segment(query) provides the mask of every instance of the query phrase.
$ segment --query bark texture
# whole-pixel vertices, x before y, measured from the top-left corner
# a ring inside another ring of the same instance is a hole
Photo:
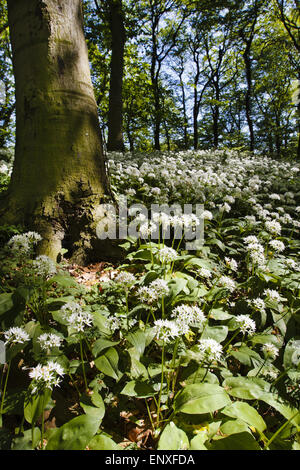
[[[124,50],[126,37],[125,32],[123,13],[122,4],[122,0],[109,0],[110,20],[110,27],[112,38],[112,48],[111,67],[109,101],[108,124],[108,138],[107,147],[109,151],[124,151],[123,130],[123,100],[122,96],[124,65]]]
[[[8,12],[16,90],[16,140],[15,163],[6,203],[6,210],[1,219],[8,223],[19,223],[38,232],[45,238],[40,251],[55,258],[63,245],[85,258],[88,250],[92,248],[91,241],[95,235],[98,207],[109,193],[102,148],[96,101],[91,81],[86,42],[84,37],[81,0],[8,0]]]

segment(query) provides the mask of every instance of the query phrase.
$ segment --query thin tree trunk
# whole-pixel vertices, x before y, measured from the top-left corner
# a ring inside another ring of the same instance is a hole
[[[44,238],[40,251],[56,259],[62,246],[69,240],[68,248],[73,250],[80,256],[84,257],[96,237],[96,229],[100,204],[109,191],[101,142],[101,136],[94,93],[91,81],[86,42],[84,37],[81,0],[30,0],[8,0],[8,14],[13,55],[13,61],[16,89],[16,144],[14,168],[6,202],[6,210],[1,219],[11,223],[20,223],[30,229],[38,231]]]
[[[111,74],[110,79],[109,105],[108,120],[108,140],[107,147],[109,151],[124,151],[123,128],[123,105],[122,92],[123,84],[124,62],[125,32],[122,3],[122,0],[109,0],[110,12],[110,26],[112,38]]]

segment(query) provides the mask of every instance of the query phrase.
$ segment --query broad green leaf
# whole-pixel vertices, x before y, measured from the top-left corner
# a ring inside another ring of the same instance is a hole
[[[203,431],[199,433],[190,441],[190,449],[188,450],[207,450],[207,449],[204,444],[208,438],[207,432],[205,431]]]
[[[243,364],[249,366],[253,364],[260,364],[262,361],[262,359],[258,353],[249,348],[245,346],[241,346],[238,350],[233,350],[233,348],[230,352],[230,356],[234,357]]]
[[[36,448],[38,444],[41,439],[41,432],[39,428],[35,427],[32,432],[32,430],[31,429],[27,430],[23,433],[23,436],[17,437],[14,438],[11,446],[11,450],[32,450]],[[32,439],[33,436],[33,441]]]
[[[217,308],[215,308],[210,311],[209,316],[211,318],[215,320],[225,320],[230,319],[234,316],[230,314],[221,307]]]
[[[4,294],[0,294],[0,316],[10,310],[13,306],[13,298],[12,300],[13,293],[2,293]]]
[[[233,434],[227,437],[216,440],[215,439],[209,447],[209,450],[248,450],[246,451],[253,450],[262,450],[252,435],[248,432],[243,432],[239,433]]]
[[[47,389],[44,393],[39,395],[31,395],[26,397],[24,405],[24,416],[27,422],[31,424],[34,424],[42,414],[50,400],[51,394],[51,390]]]
[[[204,384],[193,384],[185,386],[174,399],[174,406],[175,412],[181,412],[191,414],[201,414],[213,412],[222,408],[232,402],[225,390],[225,389],[216,384],[202,383]]]
[[[226,339],[228,333],[228,329],[227,326],[220,325],[222,326],[216,326],[212,327],[208,326],[205,328],[201,337],[202,339],[206,339],[210,338],[220,343]]]
[[[292,418],[294,418],[290,421],[296,426],[299,432],[300,428],[300,414],[299,409],[292,407],[288,402],[284,401],[277,396],[273,393],[266,393],[260,396],[260,400],[264,401],[266,403],[271,406],[284,416],[288,421]],[[297,413],[298,410],[298,415]]]
[[[111,334],[111,332],[109,327],[107,324],[107,317],[99,311],[95,311],[92,313],[93,317],[93,323],[95,327],[97,327],[100,332],[105,336],[110,336]],[[106,312],[109,314],[109,311]]]
[[[259,399],[265,392],[269,390],[270,386],[269,384],[261,379],[254,378],[240,377],[229,377],[223,382],[223,386],[230,395],[240,399],[250,400]]]
[[[158,444],[158,450],[187,450],[189,447],[189,441],[187,436],[185,432],[177,427],[174,422],[171,421],[165,428],[160,437]]]
[[[144,352],[145,348],[148,343],[149,345],[149,339],[150,337],[154,338],[155,334],[155,332],[151,329],[152,330],[149,329],[145,331],[141,331],[140,329],[136,331],[131,333],[131,332],[126,336],[126,340],[132,344],[138,352],[140,357]]]
[[[127,383],[120,393],[124,395],[136,397],[141,398],[153,397],[156,393],[152,387],[146,382],[138,381],[133,380]]]
[[[119,450],[119,451],[123,450],[123,448],[115,443],[111,438],[107,436],[103,433],[99,434],[101,435],[97,435],[92,438],[92,439],[88,444],[89,451],[90,450],[103,450],[107,451],[112,450]]]
[[[94,357],[97,357],[103,350],[114,346],[119,344],[119,341],[111,341],[104,338],[101,338],[97,339],[93,346],[92,351]]]
[[[106,375],[107,375],[113,378],[117,381],[121,378],[123,374],[118,368],[119,357],[117,352],[115,348],[111,347],[103,354],[95,360],[95,364],[98,369]]]
[[[220,432],[224,435],[230,435],[245,432],[249,432],[249,430],[248,426],[246,422],[239,419],[229,419],[221,425],[220,430]]]
[[[102,397],[97,392],[93,392],[93,394],[91,395],[82,395],[80,399],[80,404],[86,414],[92,416],[99,421],[102,420],[105,414],[105,406]]]
[[[256,409],[251,406],[247,403],[239,401],[236,401],[222,410],[222,414],[245,421],[248,425],[253,427],[262,433],[266,428],[266,424],[263,419],[256,410]]]
[[[59,428],[51,434],[46,447],[46,450],[84,450],[98,430],[101,420],[96,418],[90,414],[86,414],[74,418]]]

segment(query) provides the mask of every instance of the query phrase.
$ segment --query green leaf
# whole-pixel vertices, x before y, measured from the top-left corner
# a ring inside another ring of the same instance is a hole
[[[230,435],[245,432],[249,432],[249,429],[247,423],[239,419],[229,419],[221,425],[220,430],[221,433],[225,435]]]
[[[147,329],[146,331],[142,331],[140,329],[132,333],[130,333],[126,336],[126,340],[131,343],[139,354],[139,357],[143,354],[145,349],[146,345],[148,345],[154,337],[155,336],[155,332],[151,329]]]
[[[202,339],[206,339],[210,338],[220,343],[226,339],[228,332],[228,327],[223,325],[219,326],[213,326],[215,327],[206,326],[201,337]]]
[[[89,450],[106,450],[104,451],[113,450],[123,450],[123,448],[115,443],[111,438],[107,436],[103,433],[99,434],[101,435],[97,435],[92,438],[92,439],[88,444],[88,445]]]
[[[234,316],[227,312],[221,307],[217,308],[215,308],[210,311],[209,316],[211,318],[215,320],[225,320],[230,319]]]
[[[227,437],[216,440],[209,446],[209,450],[262,450],[252,435],[248,432],[242,432],[240,433],[233,434]]]
[[[100,421],[102,420],[105,414],[105,406],[102,397],[97,392],[93,392],[93,394],[91,395],[87,395],[85,394],[81,396],[80,400],[80,404],[83,409],[87,415],[89,415]]]
[[[0,294],[0,315],[4,314],[12,308],[14,304],[12,299],[13,293],[2,293],[4,294]]]
[[[160,437],[158,444],[158,450],[185,450],[189,448],[189,441],[187,436],[185,432],[177,427],[174,422],[171,421],[165,428]]]
[[[134,380],[127,383],[120,393],[124,395],[141,398],[154,397],[155,393],[154,389],[146,382],[138,381]]]
[[[95,416],[91,414],[86,414],[74,418],[59,428],[51,434],[46,447],[46,450],[84,450],[92,438],[96,433],[98,431],[101,420],[95,418]]]
[[[205,431],[203,431],[199,433],[190,441],[190,450],[207,450],[207,449],[204,445],[208,438],[207,432]]]
[[[97,357],[103,350],[114,346],[119,344],[119,341],[111,341],[104,338],[99,338],[94,344],[92,350],[94,357]]]
[[[42,414],[50,400],[51,394],[51,390],[47,389],[43,394],[36,395],[32,395],[28,396],[25,400],[24,407],[24,416],[27,422],[31,424],[34,424]]]
[[[256,378],[236,377],[229,377],[223,382],[223,386],[230,395],[240,399],[250,400],[259,399],[265,392],[269,390],[270,386],[269,384],[261,379]]]
[[[266,428],[266,424],[263,419],[255,409],[247,403],[239,401],[236,401],[222,410],[222,414],[234,418],[238,418],[242,420],[262,433]]]
[[[41,433],[40,429],[36,427],[36,428],[33,429],[33,433],[31,429],[25,431],[22,437],[15,437],[13,440],[12,447],[11,445],[11,450],[33,450],[38,444],[41,439]],[[32,438],[32,434],[33,436],[33,441]]]
[[[95,360],[95,364],[98,369],[99,370],[104,373],[104,374],[113,378],[117,381],[121,378],[123,374],[118,368],[119,357],[117,352],[115,348],[111,347],[105,353]]]
[[[262,362],[262,360],[259,354],[251,349],[245,346],[241,346],[238,350],[231,350],[230,352],[230,356],[233,356],[243,364],[249,366],[253,365],[252,364],[252,363],[257,364],[258,362],[258,364]]]
[[[181,390],[175,398],[174,403],[175,412],[181,412],[191,414],[201,414],[213,412],[222,408],[231,403],[229,396],[223,388],[216,384],[203,383],[201,384],[193,384],[185,386],[185,388]]]

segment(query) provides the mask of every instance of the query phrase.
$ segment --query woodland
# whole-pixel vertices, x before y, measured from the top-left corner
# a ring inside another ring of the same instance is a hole
[[[300,82],[300,12],[298,0],[7,0],[0,3],[0,450],[56,451],[61,450],[113,451],[123,456],[128,451],[177,451],[187,455],[193,451],[242,450],[251,451],[300,450]]]

